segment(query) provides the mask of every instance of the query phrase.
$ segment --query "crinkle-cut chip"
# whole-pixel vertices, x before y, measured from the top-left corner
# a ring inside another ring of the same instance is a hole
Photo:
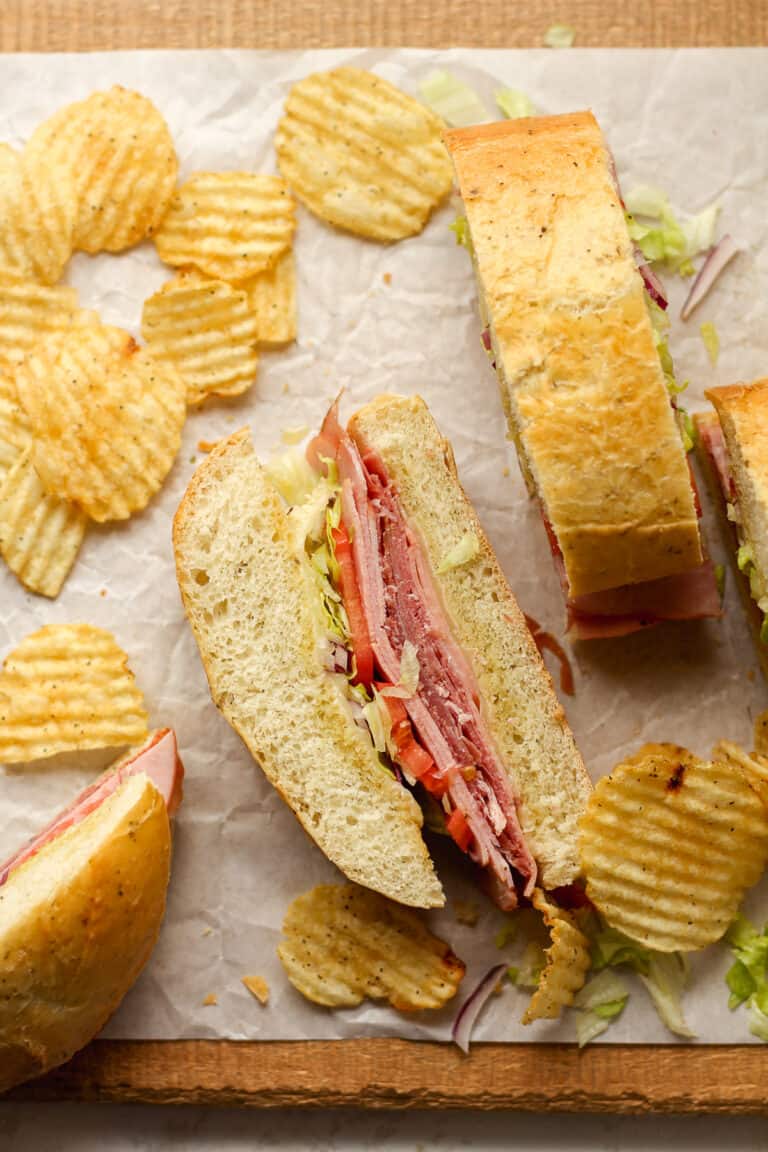
[[[344,67],[308,76],[291,87],[275,139],[279,168],[297,197],[314,213],[330,224],[378,241],[395,241],[421,232],[434,208],[448,195],[452,182],[452,166],[440,135],[445,125],[434,113],[380,77],[357,68]]]
[[[440,1007],[454,996],[465,971],[465,964],[455,956],[448,944],[432,935],[418,914],[369,890],[351,884],[319,886],[297,897],[288,908],[283,925],[284,938],[278,946],[278,955],[293,986],[310,1001],[329,1007],[357,1006],[364,998],[387,999],[395,1009],[406,1012]]]
[[[168,211],[154,237],[160,259],[172,266],[181,267],[191,265],[211,277],[234,283],[246,280],[269,267],[290,247],[295,227],[295,207],[287,183],[278,176],[240,172],[199,172],[177,189]]]
[[[291,342],[296,338],[297,320],[295,259],[292,249],[280,256],[273,267],[241,285],[248,295],[250,308],[256,320],[259,344],[268,347],[277,347]]]
[[[188,404],[200,404],[208,395],[233,396],[241,394],[253,385],[258,365],[257,341],[258,335],[257,322],[250,309],[246,293],[220,280],[211,280],[194,273],[183,273],[166,283],[156,294],[145,301],[142,314],[142,333],[155,360],[173,365],[185,380]]]
[[[74,183],[68,172],[54,171],[40,154],[18,153],[6,145],[0,143],[0,266],[14,269],[21,274],[47,285],[57,283],[72,252],[76,204]]]
[[[52,598],[57,596],[75,560],[83,539],[87,522],[86,514],[75,504],[46,494],[32,462],[32,449],[31,445],[18,458],[0,485],[0,551],[9,568],[27,588],[36,593]]]
[[[759,880],[768,859],[768,811],[750,774],[732,758],[706,763],[683,748],[669,744],[648,744],[597,783],[580,824],[580,855],[589,898],[610,924],[646,947],[666,952],[696,950],[720,938],[732,920],[746,890]]]
[[[533,905],[542,915],[551,936],[551,945],[545,952],[546,962],[537,986],[521,1022],[526,1025],[540,1019],[555,1019],[559,1017],[563,1008],[571,1004],[575,995],[583,985],[591,963],[589,942],[579,928],[573,915],[559,907],[540,890],[535,888],[532,900]]]
[[[35,345],[53,335],[64,333],[70,326],[77,311],[77,295],[74,288],[63,286],[50,287],[38,284],[9,269],[3,268],[0,272],[0,372],[14,370]]]
[[[0,674],[0,763],[24,763],[70,751],[115,747],[142,742],[147,734],[147,718],[142,695],[127,664],[128,657],[109,632],[86,623],[48,625],[27,636],[6,658]]]
[[[0,370],[0,477],[9,469],[30,441],[31,437],[28,421],[19,400],[15,380],[10,373]]]
[[[186,411],[186,389],[183,379],[171,365],[158,363],[145,348],[139,348],[128,332],[96,322],[72,327],[65,337],[30,354],[15,378],[20,398],[29,419],[34,439],[34,463],[47,492],[75,502],[95,521],[120,520],[145,507],[167,476],[179,448]]]
[[[749,782],[758,793],[766,806],[768,806],[768,759],[756,751],[751,754],[746,752],[742,747],[732,741],[719,741],[712,751],[712,759],[717,762],[735,765],[744,772]]]
[[[157,229],[173,196],[178,170],[178,161],[168,126],[155,105],[142,94],[116,86],[107,91],[94,92],[84,100],[62,108],[37,128],[27,145],[26,152],[48,166],[52,173],[74,180],[76,203],[74,246],[86,252],[118,252],[135,245]]]

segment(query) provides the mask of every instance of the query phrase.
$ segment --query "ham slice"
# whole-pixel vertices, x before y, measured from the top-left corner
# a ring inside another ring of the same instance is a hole
[[[419,664],[419,682],[415,693],[404,702],[416,736],[433,760],[440,778],[447,783],[443,807],[462,812],[472,835],[467,854],[481,867],[488,870],[497,902],[507,910],[517,905],[516,882],[527,897],[533,893],[537,871],[519,823],[516,798],[481,714],[479,691],[470,665],[453,638],[422,548],[406,520],[381,458],[361,447],[339,426],[334,405],[308,455],[311,460],[326,456],[333,440],[341,487],[342,519],[351,539],[356,576],[380,680],[392,685],[399,684],[401,661],[407,642],[415,647]],[[461,771],[473,766],[474,774]]]
[[[726,445],[719,418],[713,413],[697,417],[697,428],[702,443],[709,456],[721,487],[724,497],[727,502],[733,503],[736,498],[735,486],[730,468]]]
[[[112,766],[78,796],[74,802],[0,867],[0,887],[13,871],[53,839],[80,822],[103,803],[129,777],[143,773],[151,779],[163,796],[170,818],[174,815],[181,801],[184,770],[178,754],[175,733],[168,728],[152,732],[145,744]]]

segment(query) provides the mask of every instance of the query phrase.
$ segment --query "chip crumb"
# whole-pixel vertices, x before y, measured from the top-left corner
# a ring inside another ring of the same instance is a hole
[[[106,597],[108,593],[106,588],[102,588],[99,594],[102,598]]]
[[[217,1006],[218,1002],[216,994],[210,992],[205,998],[202,1002],[203,1006]]]
[[[454,915],[457,922],[470,926],[476,925],[479,917],[479,905],[473,901],[455,900],[453,904]]]
[[[213,927],[208,926],[204,928],[201,935],[204,937],[207,937],[213,934]]]
[[[201,440],[198,441],[197,448],[199,452],[208,453],[216,447],[218,441]]]
[[[286,380],[283,384],[282,389],[282,394],[286,396],[289,392],[289,385],[287,381]]]
[[[269,997],[269,987],[266,981],[263,977],[256,975],[242,977],[241,982],[245,987],[262,1005],[266,1005]]]
[[[386,285],[390,285],[392,282],[392,274],[388,272],[385,272],[382,277],[383,281]]]
[[[502,475],[505,477],[509,477],[510,473],[510,468],[507,466],[505,466],[502,471]]]

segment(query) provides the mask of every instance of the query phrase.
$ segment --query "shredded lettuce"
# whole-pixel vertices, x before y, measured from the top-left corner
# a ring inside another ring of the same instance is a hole
[[[499,950],[507,946],[515,940],[517,936],[519,925],[518,919],[511,915],[498,931],[495,937],[495,945]]]
[[[682,220],[672,207],[666,194],[656,186],[642,185],[627,192],[625,202],[630,237],[650,263],[662,263],[682,276],[691,276],[695,271],[692,259],[713,246],[720,204],[717,200],[697,214]]]
[[[479,553],[480,544],[477,534],[470,530],[462,536],[458,543],[451,548],[443,557],[437,568],[437,574],[442,574],[452,569],[459,567],[472,561]]]
[[[287,427],[281,430],[281,441],[287,445],[294,445],[300,443],[308,434],[310,430],[306,424],[301,426]]]
[[[472,254],[473,248],[472,241],[467,218],[463,215],[459,214],[454,221],[449,227],[454,233],[457,244],[463,246]]]
[[[741,572],[746,572],[753,563],[753,553],[751,545],[747,544],[743,544],[739,546],[737,554],[737,566]]]
[[[554,24],[548,28],[544,36],[544,42],[545,46],[556,49],[567,48],[571,47],[574,43],[575,39],[575,30],[570,26],[563,24]]]
[[[768,612],[764,616],[760,631],[759,637],[762,644],[768,645]]]
[[[418,86],[421,99],[449,125],[455,127],[465,126],[488,120],[488,114],[477,94],[469,86],[452,74],[444,70],[434,70],[427,75]]]
[[[685,452],[690,452],[694,446],[695,440],[695,429],[689,413],[683,408],[677,405],[676,410],[677,420]]]
[[[720,346],[719,337],[714,323],[710,322],[705,322],[700,325],[700,332],[710,363],[715,366],[718,359]]]
[[[716,583],[719,596],[721,601],[724,598],[726,573],[725,568],[723,564],[716,564],[714,570]]]
[[[527,95],[517,90],[506,88],[496,90],[494,96],[497,105],[505,117],[511,119],[535,116],[535,109],[533,103]]]
[[[274,454],[265,466],[265,471],[286,503],[291,506],[302,503],[313,491],[318,483],[319,477],[306,460],[305,453],[295,447],[284,452]]]
[[[621,1015],[628,1000],[629,990],[624,980],[616,973],[606,967],[589,980],[574,997],[573,1006],[576,1012],[576,1030],[579,1047],[582,1047],[607,1030],[611,1023]]]
[[[633,216],[637,215],[652,218],[661,218],[663,214],[669,210],[669,202],[667,194],[661,189],[652,185],[640,185],[625,192],[624,201],[627,212]]]
[[[541,975],[546,963],[546,959],[544,947],[539,941],[528,941],[519,966],[512,966],[507,969],[508,980],[519,987],[530,988],[538,988]]]
[[[768,923],[760,933],[747,918],[740,913],[728,928],[725,938],[734,956],[734,962],[726,975],[725,980],[730,992],[728,1006],[732,1011],[745,1002],[749,1008],[750,1032],[764,1041],[768,1041]]]
[[[661,1019],[668,1029],[678,1035],[688,1038],[694,1037],[683,1016],[681,999],[688,977],[688,965],[681,953],[660,953],[644,947],[613,928],[601,926],[591,934],[593,968],[598,972],[607,967],[626,965],[636,972],[648,992]]]

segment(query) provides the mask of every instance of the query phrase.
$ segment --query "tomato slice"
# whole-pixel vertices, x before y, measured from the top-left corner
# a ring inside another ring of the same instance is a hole
[[[341,524],[332,530],[332,538],[340,575],[340,591],[350,627],[353,653],[355,660],[355,673],[354,682],[370,687],[373,679],[374,663],[374,656],[357,580],[352,553],[351,543],[346,528]]]
[[[462,851],[466,852],[471,844],[472,838],[472,834],[463,812],[459,809],[454,809],[450,816],[446,822],[446,828],[449,833]]]

